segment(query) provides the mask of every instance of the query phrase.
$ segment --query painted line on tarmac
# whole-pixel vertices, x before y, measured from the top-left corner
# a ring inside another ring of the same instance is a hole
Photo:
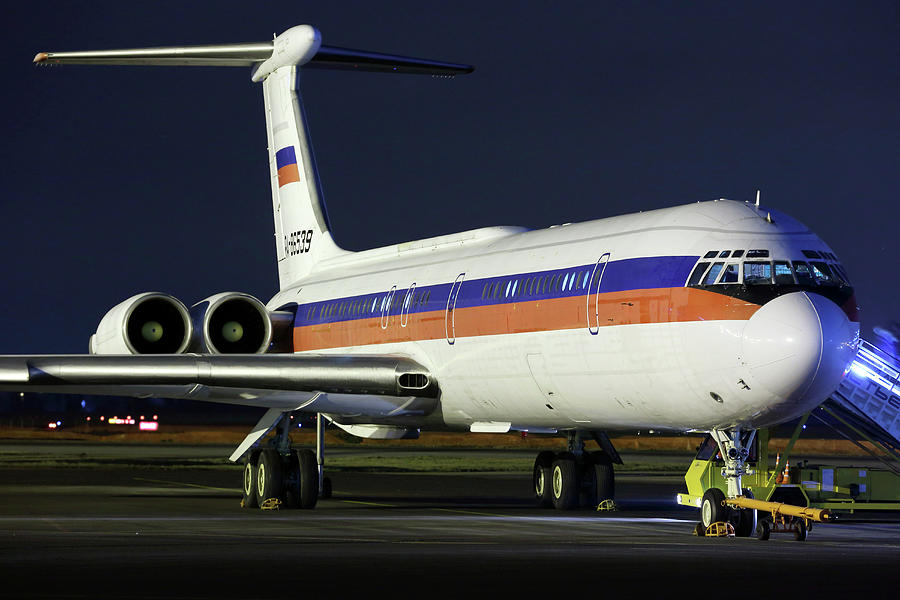
[[[467,510],[454,509],[438,508],[432,509],[437,511],[470,515],[480,516],[485,517],[500,518],[504,519],[513,518],[512,516],[495,513],[490,513]]]
[[[345,503],[361,505],[396,508],[397,506],[395,505],[380,503],[362,501],[352,500],[339,500],[340,502]]]
[[[223,488],[190,483],[169,481],[138,477],[133,477],[133,480],[140,481],[166,484],[176,486],[190,487],[210,490],[228,492],[233,492],[240,493],[242,490],[235,488]]]

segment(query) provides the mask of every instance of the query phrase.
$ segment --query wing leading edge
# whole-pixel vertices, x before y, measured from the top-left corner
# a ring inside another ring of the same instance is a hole
[[[73,393],[143,397],[179,398],[262,407],[383,417],[393,414],[428,414],[435,405],[439,392],[436,381],[425,368],[408,358],[400,356],[310,355],[205,355],[184,354],[123,356],[91,355],[0,356],[0,390],[11,391]]]

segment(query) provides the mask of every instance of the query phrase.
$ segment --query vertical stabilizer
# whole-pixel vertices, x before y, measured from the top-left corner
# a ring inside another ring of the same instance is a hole
[[[276,246],[280,287],[283,288],[308,274],[320,260],[345,252],[333,242],[309,137],[306,120],[296,81],[298,73],[297,66],[284,66],[276,69],[263,80]]]

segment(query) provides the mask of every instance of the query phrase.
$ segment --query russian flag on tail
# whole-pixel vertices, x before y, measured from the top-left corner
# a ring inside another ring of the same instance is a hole
[[[279,188],[289,183],[301,181],[294,146],[288,146],[276,152],[275,156],[278,176],[278,182]]]

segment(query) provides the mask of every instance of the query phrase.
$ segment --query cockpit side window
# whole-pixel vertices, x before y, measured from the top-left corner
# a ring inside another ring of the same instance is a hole
[[[774,272],[776,285],[791,285],[795,284],[794,276],[792,272],[790,263],[786,261],[774,261]]]
[[[793,265],[799,285],[815,285],[815,281],[807,263],[800,261],[794,261]]]
[[[704,285],[710,285],[715,283],[716,279],[724,264],[723,262],[717,262],[712,265],[703,282]]]
[[[729,263],[725,268],[721,277],[719,283],[724,284],[739,283],[739,267],[738,263]]]
[[[751,262],[749,261],[744,263],[743,281],[745,285],[772,284],[772,267],[770,262]]]
[[[813,275],[819,285],[835,285],[839,283],[833,278],[831,270],[826,263],[814,261],[811,261],[810,264],[812,268]]]
[[[699,262],[691,274],[688,281],[688,286],[693,286],[699,284],[701,279],[707,268],[711,264],[708,262]]]
[[[845,283],[845,279],[843,275],[838,266],[838,265],[834,264],[830,265],[832,277],[835,282],[839,285],[843,285]]]

